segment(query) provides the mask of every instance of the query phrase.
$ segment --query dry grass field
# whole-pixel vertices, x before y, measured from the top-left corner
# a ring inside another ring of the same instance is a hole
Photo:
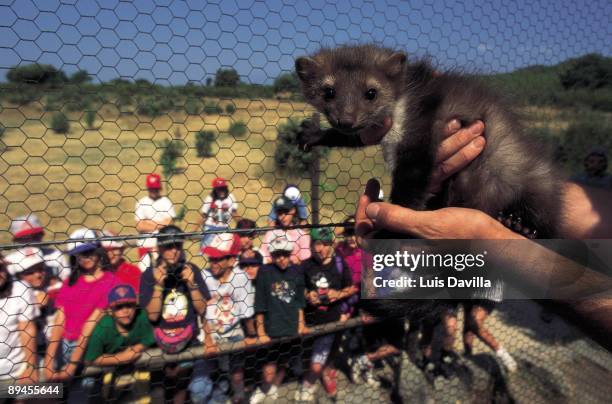
[[[302,178],[285,178],[276,171],[274,161],[278,125],[292,117],[301,117],[310,113],[305,104],[287,101],[235,99],[236,112],[230,116],[209,115],[191,116],[177,112],[153,118],[120,111],[115,105],[105,104],[98,110],[94,129],[86,129],[83,113],[68,113],[71,129],[68,134],[57,134],[48,128],[52,114],[43,110],[42,105],[35,103],[25,106],[4,105],[0,112],[0,121],[6,130],[3,140],[6,146],[0,159],[0,243],[11,242],[8,228],[12,217],[35,212],[47,228],[47,239],[63,240],[75,229],[82,226],[98,229],[108,228],[122,234],[135,234],[134,205],[145,193],[143,186],[146,174],[153,172],[161,173],[159,144],[166,139],[181,138],[186,144],[185,155],[177,161],[180,172],[172,176],[163,186],[178,211],[184,205],[186,214],[180,226],[196,223],[203,198],[210,192],[210,181],[217,176],[226,177],[240,205],[238,214],[256,220],[263,226],[273,200],[288,182],[297,182],[308,198],[310,193],[310,180]],[[321,162],[321,222],[340,221],[353,212],[358,195],[369,177],[384,177],[383,160],[377,147],[356,151],[332,151],[326,160]],[[202,129],[215,131],[217,135],[213,158],[198,158],[195,147],[195,134]],[[247,135],[237,139],[227,133],[230,123],[240,121],[247,123]],[[189,225],[186,230],[195,230],[195,226]]]

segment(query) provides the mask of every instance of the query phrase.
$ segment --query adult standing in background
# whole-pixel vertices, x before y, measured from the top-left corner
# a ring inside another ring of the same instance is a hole
[[[153,173],[146,176],[146,187],[149,194],[138,201],[135,208],[136,225],[136,229],[140,234],[151,233],[157,233],[159,229],[172,223],[176,215],[175,209],[170,199],[162,195],[161,177],[157,174]],[[139,239],[139,256],[140,260],[139,265],[140,270],[144,272],[152,263],[157,255],[155,238]]]

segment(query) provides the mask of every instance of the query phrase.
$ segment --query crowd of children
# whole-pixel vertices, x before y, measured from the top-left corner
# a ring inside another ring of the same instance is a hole
[[[225,180],[218,178],[213,181],[213,191],[204,201],[200,226],[213,231],[201,241],[201,253],[207,258],[208,268],[200,268],[187,259],[184,232],[171,222],[175,215],[171,201],[161,195],[159,176],[147,176],[148,195],[136,204],[137,231],[156,234],[153,238],[143,238],[139,245],[141,269],[125,259],[125,242],[114,239],[98,240],[116,234],[82,229],[72,232],[65,254],[57,250],[25,247],[2,259],[0,266],[0,322],[0,385],[15,381],[62,381],[70,403],[101,399],[101,376],[80,377],[87,365],[115,367],[114,376],[133,371],[132,365],[152,346],[170,354],[185,352],[189,347],[203,345],[206,356],[175,363],[165,363],[163,369],[150,372],[151,398],[199,403],[242,402],[258,403],[278,398],[279,388],[288,371],[302,379],[294,400],[305,402],[314,401],[319,380],[329,398],[336,396],[340,346],[344,344],[348,357],[344,364],[352,381],[379,386],[372,370],[375,362],[401,353],[406,323],[403,319],[387,319],[380,324],[346,332],[326,333],[308,337],[313,327],[342,322],[361,314],[359,303],[362,263],[365,253],[359,246],[350,220],[340,235],[340,243],[331,228],[298,229],[286,227],[306,223],[309,213],[298,189],[291,185],[273,202],[268,224],[275,228],[262,235],[260,249],[254,245],[258,236],[255,221],[236,216],[237,206]],[[40,242],[45,233],[36,216],[17,217],[10,227],[16,243]],[[475,315],[468,332],[482,338],[483,320],[477,304],[469,310]],[[241,347],[228,353],[219,352],[219,346],[231,344]],[[236,232],[221,232],[234,227]]]

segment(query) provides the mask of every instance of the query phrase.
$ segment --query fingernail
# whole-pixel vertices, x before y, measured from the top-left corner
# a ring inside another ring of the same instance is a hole
[[[448,130],[452,132],[453,132],[459,129],[460,127],[461,126],[459,121],[455,119],[454,119],[450,121],[447,127]]]
[[[380,209],[380,207],[378,204],[374,203],[369,205],[368,205],[366,209],[366,214],[370,219],[374,220],[376,219]]]
[[[471,141],[471,145],[475,148],[480,149],[484,147],[485,143],[486,142],[484,137],[482,136],[480,136]]]
[[[482,133],[484,129],[484,125],[483,123],[479,121],[479,122],[473,124],[470,129],[471,133],[476,134]]]

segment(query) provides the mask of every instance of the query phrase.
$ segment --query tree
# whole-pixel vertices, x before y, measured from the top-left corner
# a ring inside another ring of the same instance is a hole
[[[55,85],[67,82],[66,74],[60,70],[51,65],[45,64],[29,64],[31,65],[16,66],[10,69],[9,70],[6,76],[9,82],[21,84],[48,84]]]
[[[327,156],[329,149],[324,147],[316,147],[307,152],[301,149],[298,144],[298,137],[301,121],[293,118],[289,118],[286,123],[282,124],[278,127],[277,146],[274,158],[276,167],[279,172],[289,177],[298,178],[302,178],[305,173],[309,173],[311,180],[311,192],[312,214],[314,224],[318,224],[318,204],[319,176],[320,171],[319,164],[319,159]]]
[[[70,80],[70,82],[79,85],[77,84],[82,84],[87,83],[92,81],[92,78],[86,70],[81,69],[71,75]]]
[[[295,72],[290,73],[286,73],[279,76],[274,80],[273,86],[276,93],[283,92],[290,92],[294,93],[299,91],[300,89],[299,81]]]
[[[213,79],[211,77],[207,77],[206,80],[206,86],[211,86],[212,84]]]
[[[215,86],[220,87],[235,87],[240,83],[240,78],[236,70],[232,68],[228,69],[218,69],[216,73],[215,80]]]
[[[573,61],[572,65],[564,72],[560,74],[561,83],[565,89],[578,88],[596,89],[604,87],[612,87],[612,58],[606,58],[598,54],[588,54]]]

